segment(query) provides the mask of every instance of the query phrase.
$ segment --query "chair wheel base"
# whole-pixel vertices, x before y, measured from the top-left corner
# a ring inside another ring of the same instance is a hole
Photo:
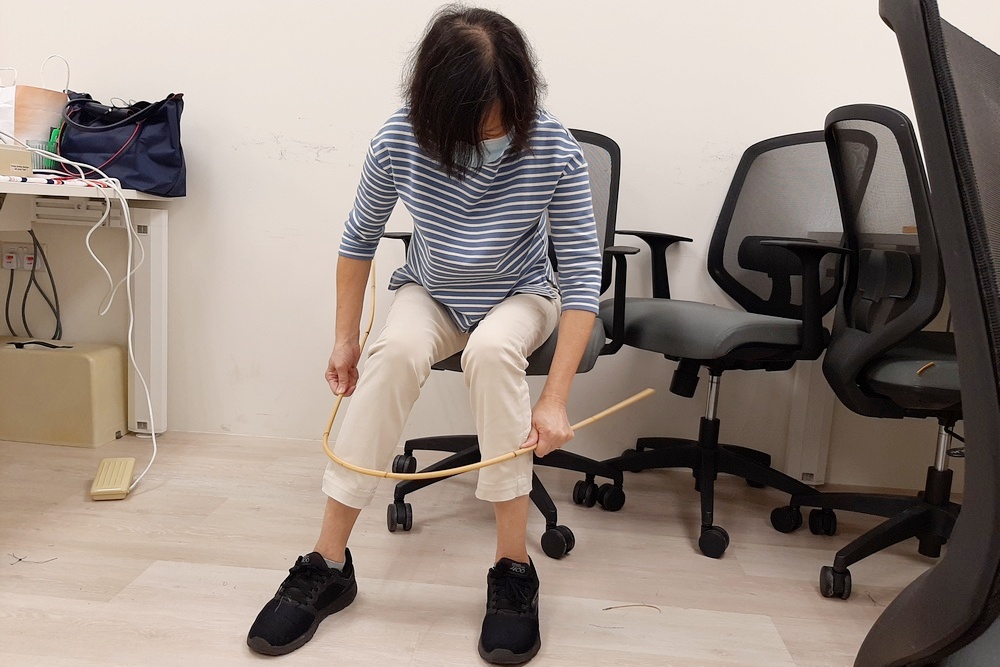
[[[819,584],[821,593],[824,597],[831,598],[835,597],[846,600],[850,597],[852,588],[851,574],[848,569],[841,573],[835,571],[833,567],[829,566],[822,566],[820,573],[820,577]]]
[[[395,502],[388,505],[387,510],[387,527],[390,532],[395,532],[397,528],[401,526],[404,531],[410,531],[413,523],[413,518],[412,507],[410,503],[402,502]]]
[[[786,506],[773,509],[770,516],[770,521],[773,528],[779,532],[784,533],[791,533],[801,527],[803,520],[801,511],[798,507],[790,506]]]
[[[641,450],[636,449],[632,448],[629,448],[622,451],[621,458],[624,459],[631,458],[640,454]],[[630,471],[636,473],[642,472],[642,470]]]
[[[578,480],[574,486],[573,493],[573,502],[578,505],[583,505],[589,508],[594,506],[599,501],[599,489],[597,484],[592,481],[582,480]]]
[[[721,526],[711,526],[703,530],[699,538],[698,545],[703,554],[711,558],[721,558],[730,544],[730,538],[727,532]]]
[[[598,488],[597,495],[597,501],[604,510],[612,512],[616,512],[622,509],[625,503],[626,497],[623,489],[619,486],[609,483],[605,483]]]
[[[541,545],[544,553],[551,558],[556,559],[560,559],[569,553],[575,547],[575,537],[570,529],[567,526],[559,525],[544,532],[541,539]]]
[[[394,457],[391,468],[393,473],[401,474],[399,473],[413,474],[417,469],[417,463],[416,458],[411,455],[405,454],[401,454]]]
[[[812,509],[809,515],[809,528],[811,533],[815,535],[824,535],[831,536],[837,534],[837,518],[834,510],[824,509]]]

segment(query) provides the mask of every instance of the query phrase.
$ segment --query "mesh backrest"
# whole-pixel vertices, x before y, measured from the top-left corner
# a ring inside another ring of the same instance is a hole
[[[869,333],[878,333],[895,328],[895,335],[882,336],[878,344],[883,350],[930,322],[940,309],[943,299],[943,278],[927,200],[926,179],[909,120],[896,110],[866,105],[837,109],[828,120],[828,140],[840,194],[848,247],[852,250],[836,328],[843,326]],[[882,350],[871,349],[865,352],[873,356]]]
[[[1000,56],[945,21],[941,21],[942,34],[953,81],[957,105],[952,111],[956,132],[964,134],[964,149],[956,155],[956,165],[962,185],[962,197],[989,325],[995,375],[1000,378],[1000,306],[1000,178]]]
[[[591,144],[581,143],[588,164],[594,211],[600,244],[603,248],[608,237],[607,225],[610,202],[610,185],[612,173],[612,164],[610,155],[604,148]]]
[[[976,388],[977,399],[966,412],[982,411],[983,420],[967,415],[966,421],[969,455],[967,470],[976,465],[975,473],[966,473],[966,504],[963,508],[964,525],[957,524],[952,542],[957,548],[962,542],[975,538],[965,533],[988,532],[990,539],[980,539],[979,549],[986,555],[968,552],[967,563],[984,566],[981,570],[989,574],[989,582],[978,578],[969,583],[989,592],[975,619],[958,643],[963,643],[991,630],[966,651],[966,664],[984,664],[995,661],[997,653],[997,624],[1000,620],[1000,543],[995,533],[1000,516],[1000,499],[997,495],[997,414],[1000,409],[997,392],[1000,375],[1000,56],[945,21],[940,21],[940,34],[933,22],[937,12],[936,3],[928,2],[932,57],[937,75],[944,118],[950,137],[954,167],[969,246],[989,343],[982,355],[984,363],[987,352],[992,363],[989,390]],[[963,385],[963,404],[966,400],[969,359],[963,359],[960,345],[959,362]]]
[[[621,160],[620,149],[616,142],[606,136],[592,132],[574,129],[572,133],[582,148],[588,167],[594,211],[600,245],[602,249],[614,243]],[[603,266],[601,292],[606,291],[611,281],[611,261],[606,259]]]
[[[857,666],[945,664],[955,652],[973,648],[976,639],[994,624],[1000,613],[1000,465],[997,434],[1000,428],[997,352],[1000,339],[1000,286],[996,281],[1000,251],[1000,219],[997,198],[1000,193],[1000,57],[941,20],[935,0],[880,0],[880,15],[895,32],[909,84],[926,163],[934,225],[948,282],[960,381],[966,456],[963,506],[948,540],[948,548],[939,562],[899,593],[872,627],[859,652]],[[984,655],[965,664],[995,664],[998,649],[987,642]]]
[[[778,248],[771,249],[777,272],[770,274],[761,266],[770,262],[747,262],[748,254],[758,258],[760,253],[747,253],[747,239],[764,238],[800,239],[835,244],[841,243],[842,223],[828,155],[821,131],[779,137],[759,143],[747,149],[738,167],[714,232],[709,251],[708,268],[715,281],[744,309],[751,312],[793,318],[801,317],[801,278],[796,275],[787,275],[788,263],[780,258],[789,252]],[[829,255],[823,259],[821,289],[823,295],[822,312],[827,312],[835,303],[839,285],[838,256]]]

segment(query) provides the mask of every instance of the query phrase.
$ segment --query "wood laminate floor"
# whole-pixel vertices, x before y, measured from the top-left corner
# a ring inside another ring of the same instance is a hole
[[[251,654],[244,641],[249,625],[299,554],[312,550],[325,500],[318,488],[326,459],[319,442],[174,433],[159,437],[159,455],[148,475],[126,500],[91,502],[88,491],[101,458],[135,455],[138,473],[149,459],[150,441],[129,437],[95,450],[0,442],[0,666],[211,665],[405,665],[417,667],[484,664],[475,651],[495,541],[491,506],[474,499],[474,473],[413,494],[414,529],[389,534],[384,517],[393,486],[385,479],[372,506],[363,513],[351,541],[361,590],[354,605],[324,622],[311,643],[289,656],[272,660]],[[788,499],[773,489],[753,489],[734,477],[719,478],[715,521],[727,529],[733,541],[722,560],[707,559],[697,550],[698,500],[687,471],[653,471],[626,475],[627,505],[617,514],[573,505],[569,498],[577,474],[541,468],[539,473],[560,508],[560,521],[575,531],[576,548],[559,562],[543,555],[538,541],[545,524],[534,511],[529,524],[529,547],[541,579],[542,647],[532,666],[616,665],[848,667],[872,623],[900,589],[934,562],[917,555],[915,542],[904,543],[852,567],[854,593],[848,601],[825,599],[818,593],[818,572],[838,548],[877,522],[875,518],[839,512],[840,533],[835,537],[813,536],[806,527],[786,536],[771,529],[768,512]]]

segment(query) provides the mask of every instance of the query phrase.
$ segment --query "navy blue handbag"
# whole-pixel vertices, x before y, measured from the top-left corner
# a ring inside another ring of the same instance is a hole
[[[93,166],[121,182],[121,187],[166,197],[178,197],[186,195],[186,168],[180,134],[180,120],[183,107],[183,94],[170,94],[163,100],[153,103],[141,101],[122,107],[106,106],[95,100],[88,94],[68,92],[69,99],[63,113],[63,121],[59,137],[58,153],[67,159]],[[72,167],[63,167],[67,172],[74,173]],[[91,172],[86,177],[97,177],[96,172]]]

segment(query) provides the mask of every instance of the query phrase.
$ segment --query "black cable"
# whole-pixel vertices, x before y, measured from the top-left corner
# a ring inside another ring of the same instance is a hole
[[[28,325],[26,315],[26,304],[30,291],[31,285],[30,280],[26,283],[25,291],[22,298],[21,309],[21,317],[23,326],[27,337],[32,338],[34,337]]]
[[[25,306],[31,285],[34,284],[37,290],[51,310],[56,318],[56,328],[52,338],[58,340],[61,336],[61,327],[57,310],[48,296],[34,277],[34,268],[29,277],[29,283],[22,304],[22,320],[25,316]],[[28,329],[26,321],[25,328],[29,337],[34,337]]]
[[[38,281],[36,277],[37,258],[39,257],[40,246],[33,230],[29,230],[33,243],[33,253],[35,260],[30,271],[21,304],[21,313],[22,323],[28,337],[35,337],[28,324],[26,313],[26,306],[32,287],[34,286],[48,306],[54,317],[56,322],[53,338],[57,340],[61,338],[61,320],[58,307],[54,304]],[[41,256],[45,262],[44,255]],[[51,272],[50,275],[49,273],[51,283]]]
[[[954,430],[950,428],[945,428],[945,432],[949,435],[955,438],[964,444],[965,442],[964,437],[961,436],[954,432]]]
[[[5,300],[5,318],[8,329],[13,337],[17,337],[17,334],[14,329],[10,319],[10,314],[9,310],[11,298],[13,290],[14,280],[14,270],[10,268],[10,277]]]
[[[62,336],[61,312],[56,285],[52,274],[51,267],[45,254],[44,249],[37,239],[33,229],[29,229],[28,232],[32,239],[33,243],[33,249],[36,259],[32,266],[30,277],[30,282],[34,283],[39,292],[43,297],[49,306],[55,318],[55,331],[53,335],[53,340],[60,340]],[[35,270],[38,262],[39,257],[44,264],[49,281],[52,288],[54,304],[49,299],[36,278]]]

